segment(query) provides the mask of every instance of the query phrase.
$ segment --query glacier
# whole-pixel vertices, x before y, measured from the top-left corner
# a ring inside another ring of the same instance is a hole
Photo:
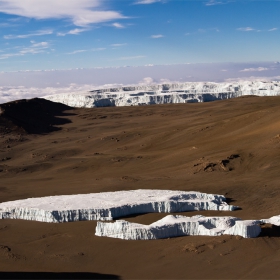
[[[205,210],[214,210],[231,211],[236,209],[236,206],[228,205],[225,196],[191,191],[187,192],[183,191],[157,190],[148,190],[141,189],[137,190],[85,194],[53,196],[37,198],[31,198],[0,203],[0,219],[20,219],[44,222],[56,223],[67,222],[93,220],[110,220],[129,215],[136,214],[158,212],[164,213]]]
[[[107,221],[134,214],[151,213],[157,212],[165,213],[207,210],[230,211],[236,210],[239,207],[226,204],[226,199],[223,195],[202,193],[193,191],[182,191],[139,189],[140,190],[121,191],[71,195],[66,195],[32,198],[25,199],[0,203],[0,219],[20,219],[52,223],[57,223],[94,220],[106,221],[108,222],[98,222],[96,228],[96,235],[123,239],[128,240],[144,240],[166,238],[190,235],[198,235],[217,236],[226,234],[231,235],[237,235],[247,238],[257,237],[261,231],[261,224],[268,223],[273,225],[280,226],[280,216],[274,216],[268,219],[254,220],[243,220],[233,217],[207,217],[200,215],[189,217],[178,215],[168,215],[162,219],[150,225],[144,225],[135,223],[131,223],[124,220],[118,220],[112,223]]]
[[[162,219],[149,225],[144,225],[136,223],[131,223],[124,220],[118,220],[113,223],[98,222],[97,225],[95,235],[130,240],[146,240],[167,238],[190,235],[216,236],[225,235],[238,235],[247,238],[253,238],[258,236],[261,232],[260,221],[252,220],[248,220],[242,221],[241,219],[233,217],[207,217],[200,215],[189,217],[178,215],[168,215]]]
[[[69,93],[44,96],[43,98],[54,102],[58,102],[72,107],[87,108],[99,107],[118,106],[134,106],[158,104],[183,103],[189,103],[206,102],[233,98],[247,95],[266,96],[276,96],[280,95],[280,81],[240,81],[238,82],[226,82],[222,83],[204,82],[198,82],[176,83],[169,84],[147,85],[127,86],[115,88],[106,88],[96,89],[86,93],[82,94]]]

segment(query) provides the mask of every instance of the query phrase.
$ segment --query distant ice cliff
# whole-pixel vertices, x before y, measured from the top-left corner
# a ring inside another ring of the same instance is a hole
[[[207,102],[217,100],[228,99],[246,95],[269,96],[273,96],[280,95],[280,82],[264,82],[258,81],[254,82],[245,81],[241,82],[229,83],[195,82],[181,83],[141,86],[131,86],[115,88],[106,88],[94,90],[84,94],[59,94],[46,96],[42,97],[48,100],[65,104],[72,107],[81,107],[85,108],[115,106],[133,106],[157,104],[178,103],[188,103]]]

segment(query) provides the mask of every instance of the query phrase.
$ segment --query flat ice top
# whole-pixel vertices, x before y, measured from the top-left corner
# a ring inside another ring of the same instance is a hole
[[[30,198],[26,199],[0,203],[0,210],[7,208],[28,208],[39,209],[47,211],[61,211],[77,209],[105,209],[118,207],[135,205],[139,205],[147,203],[166,202],[174,201],[183,203],[184,202],[205,203],[210,202],[220,206],[231,207],[225,201],[225,196],[219,195],[209,194],[191,191],[192,192],[163,190],[144,190],[140,189],[138,190],[109,192],[85,194],[53,196],[37,198]],[[226,209],[230,211],[234,209]]]

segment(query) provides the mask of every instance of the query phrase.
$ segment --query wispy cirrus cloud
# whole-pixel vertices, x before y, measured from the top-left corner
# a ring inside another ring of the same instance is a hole
[[[127,45],[127,43],[118,43],[114,44],[111,44],[112,47],[119,47]]]
[[[38,36],[50,35],[53,34],[53,30],[49,29],[45,29],[47,30],[39,30],[32,33],[27,34],[15,35],[6,35],[5,34],[4,39],[22,39]]]
[[[49,48],[50,48],[50,44],[47,42],[41,42],[37,43],[33,41],[31,41],[31,45],[27,47],[18,47],[15,49],[20,49],[15,52],[3,53],[0,56],[0,58],[1,60],[6,59],[13,57],[22,56],[29,54],[33,54],[46,53]]]
[[[250,32],[251,31],[255,31],[257,30],[251,27],[243,27],[241,28],[237,28],[238,31]]]
[[[100,48],[102,47],[98,48],[94,48],[90,50],[95,52],[96,51],[102,51],[107,49],[105,48]]]
[[[106,48],[95,48],[87,50],[81,49],[83,50],[76,50],[71,52],[65,53],[69,55],[74,55],[79,53],[88,52],[92,51],[93,52],[106,50]]]
[[[223,2],[214,0],[211,0],[205,3],[206,6],[211,6],[223,4]]]
[[[224,1],[212,0],[207,1],[209,2],[205,2],[205,5],[208,6],[213,6],[217,5],[228,4],[232,2],[236,2],[233,0]]]
[[[151,35],[150,37],[154,39],[162,38],[165,37],[161,34],[156,34],[158,35]]]
[[[271,32],[276,31],[279,29],[277,28],[272,28],[268,30],[261,30],[250,27],[244,27],[240,28],[237,28],[238,31],[248,32],[252,31],[259,32]]]
[[[0,27],[5,28],[14,27],[18,25],[16,24],[6,22],[2,22],[1,24],[0,22]]]
[[[73,51],[65,54],[72,55],[85,52],[88,50],[77,50]]]
[[[72,22],[75,26],[85,27],[91,24],[106,22],[111,21],[118,19],[122,19],[127,18],[119,12],[105,9],[104,4],[101,0],[31,0],[0,0],[0,12],[12,15],[40,20],[43,19],[66,19]]]
[[[89,29],[87,28],[77,28],[73,29],[67,32],[58,32],[57,35],[58,36],[75,35],[78,35],[83,32],[89,31]]]
[[[137,56],[131,56],[121,57],[117,59],[119,60],[131,60],[144,58],[147,56],[139,55]]]
[[[158,2],[163,2],[160,0],[140,0],[133,3],[137,5],[138,4],[152,4]]]

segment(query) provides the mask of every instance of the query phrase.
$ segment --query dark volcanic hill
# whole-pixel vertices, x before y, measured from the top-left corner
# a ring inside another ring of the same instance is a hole
[[[61,125],[67,123],[67,122],[64,118],[60,118],[65,114],[61,112],[71,108],[67,106],[59,103],[55,103],[44,99],[35,98],[28,100],[24,99],[3,104],[0,104],[0,133],[4,133],[10,131],[24,132],[37,134],[40,133],[45,133],[57,130],[56,125]]]

